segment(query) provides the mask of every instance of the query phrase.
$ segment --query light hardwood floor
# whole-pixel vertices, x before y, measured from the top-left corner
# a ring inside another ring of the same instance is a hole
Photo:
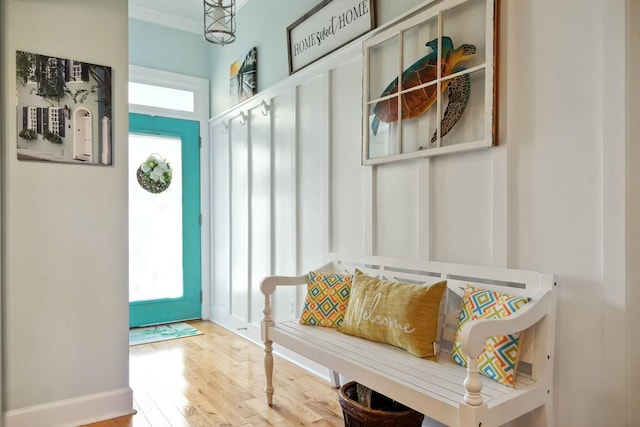
[[[134,427],[275,426],[343,426],[342,412],[338,402],[337,391],[327,382],[276,356],[274,407],[267,407],[264,391],[263,349],[256,345],[208,321],[195,321],[190,324],[204,332],[204,335],[130,347],[130,384],[134,393],[135,415],[90,424],[91,427]]]

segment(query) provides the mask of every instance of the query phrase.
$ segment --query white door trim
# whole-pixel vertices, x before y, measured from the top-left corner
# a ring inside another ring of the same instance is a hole
[[[204,284],[211,284],[211,255],[210,251],[211,239],[210,210],[210,167],[212,151],[209,146],[209,128],[208,124],[209,112],[209,81],[206,79],[133,65],[129,65],[129,82],[134,82],[193,92],[194,96],[194,111],[192,112],[147,106],[135,104],[129,104],[129,112],[143,114],[198,121],[200,125],[201,148],[200,153],[200,190],[202,222],[201,227],[201,274],[202,292],[201,311],[203,319],[210,319],[211,300],[212,290],[210,286]]]

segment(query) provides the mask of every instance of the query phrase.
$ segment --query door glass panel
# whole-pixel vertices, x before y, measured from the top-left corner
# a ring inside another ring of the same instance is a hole
[[[129,135],[129,298],[129,302],[174,298],[183,297],[182,191],[182,176],[181,139],[175,138],[141,135]],[[167,190],[155,194],[147,191],[139,185],[136,176],[137,168],[152,154],[157,154],[168,161],[173,171],[171,183]]]

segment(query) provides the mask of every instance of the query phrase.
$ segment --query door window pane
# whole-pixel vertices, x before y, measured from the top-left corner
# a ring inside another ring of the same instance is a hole
[[[181,139],[175,138],[141,135],[129,135],[129,142],[129,298],[129,302],[183,297],[182,194],[182,176]],[[171,184],[164,192],[153,194],[143,189],[138,183],[136,176],[137,169],[147,158],[150,154],[157,154],[168,161],[173,171]]]

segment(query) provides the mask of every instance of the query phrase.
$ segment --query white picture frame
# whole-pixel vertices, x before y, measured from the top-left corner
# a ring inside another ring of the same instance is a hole
[[[363,66],[362,165],[372,165],[394,161],[432,156],[481,148],[497,145],[497,106],[498,34],[499,0],[444,0],[436,3],[430,3],[412,15],[380,31],[363,41]],[[460,92],[453,91],[456,84],[468,89],[462,111],[450,127],[448,107]],[[468,46],[473,47],[471,55],[462,55],[461,49]],[[415,77],[417,71],[421,72],[420,78]]]

